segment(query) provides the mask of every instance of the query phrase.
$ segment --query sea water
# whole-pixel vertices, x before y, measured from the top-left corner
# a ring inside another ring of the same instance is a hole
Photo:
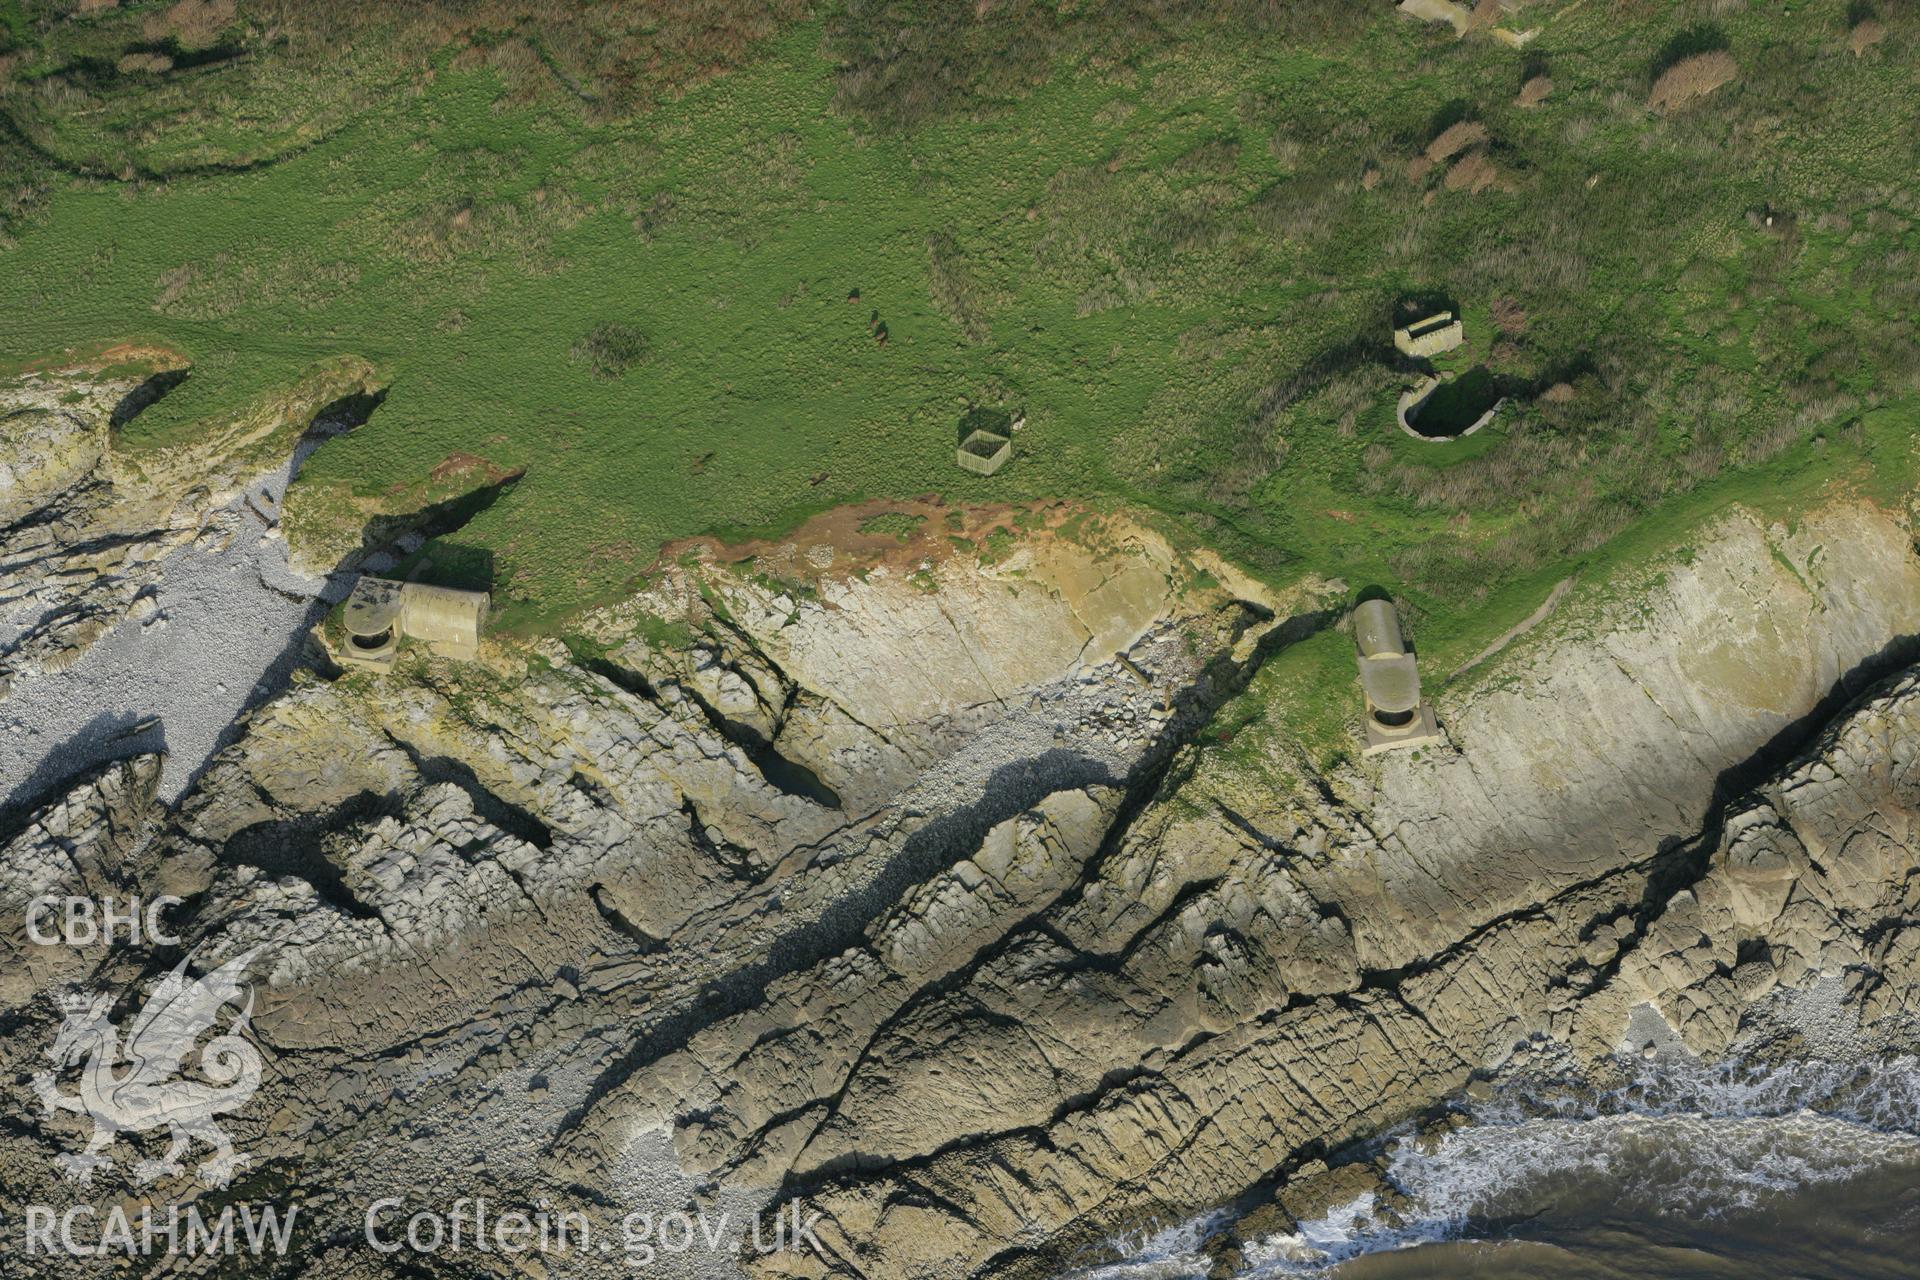
[[[1416,1140],[1411,1132],[1388,1136],[1384,1174],[1398,1195],[1391,1207],[1364,1193],[1285,1234],[1247,1243],[1241,1278],[1325,1277],[1329,1280],[1411,1280],[1415,1277],[1656,1277],[1669,1280],[1770,1276],[1870,1280],[1920,1277],[1920,1058],[1889,1057],[1865,1062],[1729,1063],[1708,1067],[1681,1061],[1623,1062],[1614,1083],[1598,1089],[1573,1076],[1514,1082],[1482,1101],[1461,1103],[1466,1123],[1440,1137]],[[1087,1280],[1184,1280],[1206,1276],[1212,1264],[1199,1247],[1222,1220],[1214,1214],[1130,1243],[1121,1259],[1075,1273]]]

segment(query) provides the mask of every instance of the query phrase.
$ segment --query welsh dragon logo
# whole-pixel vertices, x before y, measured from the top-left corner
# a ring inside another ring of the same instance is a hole
[[[196,1138],[214,1149],[196,1171],[201,1183],[223,1188],[252,1158],[237,1152],[216,1117],[243,1108],[262,1082],[262,1061],[258,1050],[244,1038],[252,1009],[252,993],[241,975],[256,953],[249,950],[197,981],[187,976],[185,959],[156,986],[121,1043],[121,1033],[108,1021],[112,995],[79,993],[62,998],[65,1019],[48,1054],[56,1068],[36,1074],[31,1084],[49,1115],[63,1109],[90,1117],[94,1128],[86,1150],[56,1157],[67,1178],[87,1185],[95,1171],[111,1162],[105,1152],[121,1134],[168,1128],[172,1144],[160,1160],[140,1160],[133,1175],[142,1184],[183,1171],[181,1159]],[[183,1077],[182,1062],[229,1002],[241,1006],[223,1033],[208,1041],[198,1054],[199,1071],[212,1083]],[[82,1063],[78,1095],[63,1095],[56,1090],[55,1072]]]

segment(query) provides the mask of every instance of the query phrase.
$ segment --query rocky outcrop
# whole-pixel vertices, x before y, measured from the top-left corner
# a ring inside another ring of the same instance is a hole
[[[682,565],[669,558],[657,582],[634,599],[589,621],[588,634],[605,647],[602,670],[625,671],[705,710],[710,720],[763,759],[769,754],[797,765],[856,808],[881,803],[989,725],[1041,714],[1062,679],[1086,686],[1089,673],[1180,616],[1196,619],[1242,665],[1281,611],[1309,608],[1333,589],[1310,579],[1282,597],[1209,556],[1195,562],[1131,520],[1087,517],[1071,508],[964,513],[921,503],[938,521],[905,544],[847,533],[848,518],[814,522],[780,545],[730,549],[728,560],[699,544]],[[1106,747],[1132,751],[1161,733],[1175,711],[1169,698],[1134,718],[1105,726]],[[647,639],[662,625],[705,639],[680,647]],[[1120,664],[1121,677],[1143,686],[1162,683],[1129,662]],[[1000,557],[955,552],[998,540],[1012,542]],[[1065,729],[1073,710],[1064,706],[1047,729]],[[1198,580],[1225,583],[1183,597]],[[1040,534],[1013,538],[1016,522]]]
[[[112,899],[122,913],[139,886],[132,870],[142,847],[151,836],[154,791],[161,764],[156,755],[142,755],[111,764],[71,784],[65,793],[8,836],[0,862],[0,916],[6,932],[0,935],[0,1006],[26,1006],[38,993],[83,980],[108,960],[112,948],[102,939],[73,947],[35,946],[28,930],[37,928],[42,937],[63,927],[58,911],[43,912],[37,921],[30,919],[31,906],[39,899],[74,896],[96,901]]]
[[[1253,670],[1262,643],[1284,639],[1283,612],[1312,611],[1315,596],[1227,591],[1147,530],[1115,523],[1082,542],[1058,528],[1065,510],[1038,517],[1028,545],[997,562],[952,553],[907,576],[867,564],[786,586],[714,564],[694,596],[706,612],[674,618],[698,639],[673,645],[658,639],[659,616],[634,609],[596,620],[579,646],[493,647],[482,664],[414,663],[395,678],[307,676],[260,710],[174,813],[148,811],[154,827],[123,854],[127,883],[185,899],[183,930],[204,960],[252,951],[261,956],[253,1028],[275,1063],[245,1141],[284,1179],[350,1200],[443,1185],[474,1160],[501,1189],[568,1182],[616,1188],[633,1129],[659,1121],[656,1071],[697,1077],[699,1045],[722,1043],[743,1018],[803,1020],[816,999],[845,1001],[841,1047],[1001,933],[1048,895],[1069,891],[1101,846],[1125,794]],[[50,1040],[55,1008],[29,1001],[0,1058],[23,1073]],[[870,945],[869,989],[811,990],[813,966]],[[60,977],[122,987],[169,958],[135,950]],[[395,1115],[457,1114],[411,1157],[387,1154]],[[55,1195],[44,1160],[13,1169],[30,1195]],[[40,839],[22,835],[0,865],[38,866]],[[848,1140],[836,1129],[813,1142],[822,1162]],[[815,769],[842,789],[799,785],[794,774]],[[830,1067],[793,1094],[833,1088]],[[894,628],[919,626],[918,644],[901,647]],[[785,1013],[759,1006],[784,989]]]
[[[18,396],[0,419],[0,490],[0,525],[12,525],[35,513],[81,485],[98,467],[105,452],[105,415],[97,412],[92,419],[68,406],[53,407],[41,402],[45,396]]]
[[[232,538],[241,515],[231,507],[247,484],[288,460],[298,438],[328,406],[371,393],[373,370],[366,362],[347,358],[319,365],[297,385],[197,431],[189,442],[125,449],[114,440],[117,428],[156,397],[151,382],[176,383],[184,371],[171,353],[137,352],[142,362],[160,367],[146,378],[115,373],[116,366],[26,373],[0,389],[0,615],[0,698],[20,676],[66,669],[151,594],[166,558],[188,544],[215,545]]]
[[[474,1192],[526,1204],[564,1187],[597,1222],[706,1200],[800,1205],[825,1247],[743,1259],[759,1275],[1047,1275],[1115,1233],[1323,1171],[1315,1162],[1548,1042],[1590,1062],[1624,1048],[1716,1054],[1783,992],[1836,980],[1892,1040],[1916,1017],[1920,675],[1899,667],[1920,613],[1920,570],[1902,517],[1840,503],[1783,528],[1734,512],[1678,556],[1572,592],[1551,616],[1436,697],[1451,746],[1321,770],[1258,719],[1263,658],[1333,622],[1327,585],[1279,595],[1177,551],[1142,525],[1068,510],[918,513],[937,532],[865,540],[817,524],[775,547],[678,549],[644,594],[590,619],[567,645],[491,646],[477,665],[409,660],[393,678],[307,676],[261,709],[176,810],[144,802],[141,761],[81,782],[0,848],[0,888],[10,900],[68,882],[172,893],[197,966],[259,953],[254,1030],[274,1069],[234,1132],[262,1168],[229,1195],[317,1188],[308,1275],[371,1274],[355,1208],[385,1194],[441,1205]],[[172,951],[36,956],[0,1042],[0,1073],[30,1075],[58,1020],[47,983],[125,989],[172,966]],[[65,1196],[45,1156],[75,1131],[11,1097],[4,1184],[18,1201]],[[1231,745],[1202,745],[1196,732],[1252,679]]]
[[[1751,809],[1718,813],[1877,670],[1893,664],[1920,621],[1920,571],[1903,521],[1867,507],[1822,512],[1790,532],[1735,513],[1679,558],[1568,608],[1470,687],[1443,693],[1440,708],[1456,750],[1388,757],[1375,768],[1318,777],[1282,749],[1248,769],[1193,760],[1077,893],[1005,941],[968,986],[937,994],[921,1016],[934,1026],[962,1016],[991,990],[996,1026],[1075,1026],[1066,1008],[1100,1008],[1084,1037],[1063,1036],[1055,1110],[1005,1111],[999,1131],[956,1135],[938,1127],[924,1157],[842,1178],[793,1180],[834,1225],[835,1270],[869,1275],[1009,1270],[1047,1274],[1066,1246],[1091,1246],[1127,1224],[1189,1215],[1284,1172],[1289,1165],[1419,1112],[1537,1035],[1565,1041],[1588,1060],[1668,1034],[1701,1054],[1724,1049],[1749,1008],[1774,987],[1844,970],[1877,991],[1889,921],[1911,913],[1914,781],[1908,766],[1920,683],[1910,677],[1865,707],[1775,785],[1783,796],[1813,777],[1848,779],[1802,820],[1809,829],[1873,832],[1851,913],[1806,905],[1782,917],[1792,882],[1809,901],[1831,895],[1785,857],[1743,855]],[[886,1077],[900,1111],[933,1110],[958,1091],[1009,1089],[967,1036],[937,1040],[912,1082]],[[794,1257],[769,1269],[817,1275],[817,1259]],[[1871,741],[1889,764],[1850,769]]]
[[[1687,553],[1623,573],[1573,601],[1494,663],[1441,695],[1440,706],[1455,751],[1386,759],[1377,771],[1328,779],[1340,803],[1322,812],[1301,809],[1271,786],[1239,787],[1217,774],[1218,792],[1270,840],[1327,850],[1296,871],[1317,900],[1338,904],[1350,922],[1365,967],[1401,968],[1498,919],[1696,832],[1719,794],[1752,784],[1775,750],[1859,692],[1866,679],[1920,653],[1920,566],[1906,522],[1872,506],[1840,505],[1807,516],[1792,530],[1738,511],[1706,530]]]
[[[840,1272],[893,1275],[953,1265],[952,1275],[987,1267],[1045,1274],[1065,1245],[1092,1246],[1124,1224],[1198,1212],[1238,1190],[1297,1169],[1312,1174],[1311,1158],[1417,1113],[1518,1052],[1562,1040],[1587,1059],[1677,1039],[1698,1055],[1724,1051],[1744,1015],[1777,987],[1804,986],[1823,973],[1845,978],[1866,1021],[1899,1046],[1917,1033],[1908,923],[1920,905],[1913,822],[1920,786],[1912,758],[1920,733],[1920,675],[1909,673],[1879,691],[1699,844],[1548,898],[1402,973],[1360,973],[1328,995],[1300,987],[1300,997],[1157,1059],[1130,1043],[1140,1074],[1067,1115],[812,1195],[833,1224],[826,1238]],[[1011,1022],[1052,1012],[1037,999],[1005,1013]],[[817,1275],[817,1260],[801,1256],[773,1269]],[[1008,1248],[1024,1234],[1048,1242],[1042,1251]],[[1075,1046],[1077,1060],[1109,1041],[1091,1035]],[[987,1078],[1008,1060],[982,1059],[975,1074]],[[1091,1076],[1110,1060],[1096,1059],[1081,1068]],[[911,1114],[915,1098],[894,1103]]]

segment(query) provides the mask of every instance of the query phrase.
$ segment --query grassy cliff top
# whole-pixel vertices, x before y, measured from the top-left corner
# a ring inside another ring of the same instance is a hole
[[[23,361],[115,342],[161,345],[192,360],[191,376],[121,431],[128,452],[181,440],[343,354],[372,360],[390,392],[366,424],[316,453],[289,499],[290,521],[345,530],[515,476],[443,539],[448,560],[486,564],[509,624],[540,625],[629,588],[672,537],[777,530],[836,503],[937,491],[958,502],[1061,496],[1144,505],[1274,580],[1308,570],[1393,588],[1432,641],[1506,626],[1488,617],[1628,534],[1801,459],[1868,456],[1862,417],[1920,391],[1912,332],[1920,191],[1914,179],[1916,17],[1832,0],[1784,5],[1533,3],[1501,21],[1537,33],[1524,48],[1396,16],[1389,4],[1116,5],[1075,15],[1046,5],[797,4],[718,19],[588,5],[558,26],[507,0],[402,20],[373,5],[326,6],[332,26],[294,7],[207,0],[95,10],[0,0],[1,358]],[[1462,314],[1469,342],[1440,363],[1465,376],[1483,367],[1509,399],[1496,423],[1465,441],[1432,446],[1397,430],[1391,327],[1411,305]],[[1011,463],[990,479],[954,466],[955,427],[979,407],[1026,411]]]

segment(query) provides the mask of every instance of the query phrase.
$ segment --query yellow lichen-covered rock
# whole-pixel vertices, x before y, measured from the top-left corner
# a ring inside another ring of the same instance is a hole
[[[98,467],[104,454],[104,420],[90,421],[70,411],[39,407],[19,409],[0,418],[0,527],[17,522],[77,485]]]

